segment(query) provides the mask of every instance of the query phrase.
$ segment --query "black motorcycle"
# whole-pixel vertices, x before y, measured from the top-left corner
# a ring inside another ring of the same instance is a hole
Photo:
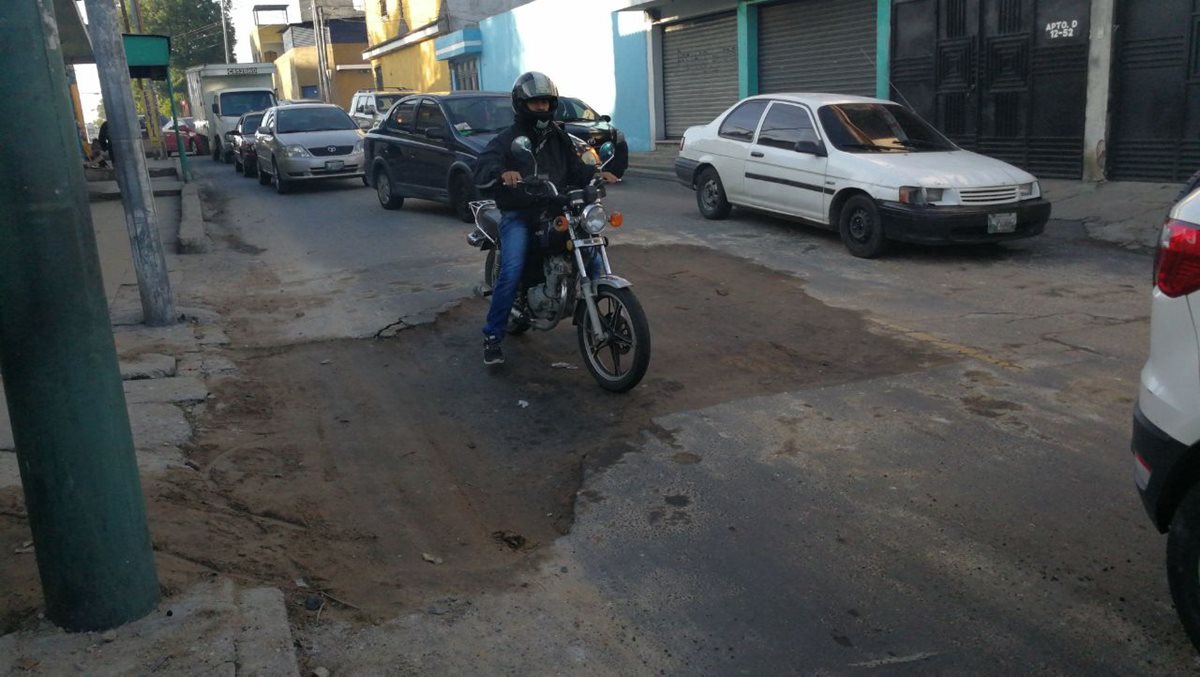
[[[635,387],[644,377],[650,360],[651,341],[647,318],[628,281],[613,274],[607,253],[608,238],[601,234],[608,226],[619,227],[624,219],[619,212],[609,212],[604,205],[605,189],[599,175],[584,188],[561,193],[551,181],[538,175],[530,139],[518,136],[510,147],[514,155],[531,159],[532,173],[521,180],[525,191],[545,205],[535,222],[529,253],[508,324],[508,334],[518,335],[530,329],[548,331],[570,316],[576,327],[579,348],[587,368],[603,389],[623,393]],[[468,244],[488,252],[484,273],[485,290],[493,289],[499,269],[499,229],[501,213],[493,200],[471,201],[477,227],[468,235]],[[594,162],[607,157],[598,170],[613,158],[612,143],[603,144]],[[604,273],[594,278],[589,276],[587,263],[599,256]]]

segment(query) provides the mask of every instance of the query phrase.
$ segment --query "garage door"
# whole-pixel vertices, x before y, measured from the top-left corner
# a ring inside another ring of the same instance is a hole
[[[789,92],[828,92],[869,96],[874,96],[876,92],[874,57],[876,48],[876,0],[797,0],[761,7],[759,17],[759,92],[764,93]]]
[[[1114,58],[1115,91],[1110,148],[1109,178],[1124,180],[1181,181],[1200,169],[1200,9],[1190,0],[1157,0],[1153,3],[1126,1],[1118,5],[1117,49]]]
[[[735,13],[666,25],[664,29],[662,47],[665,131],[668,138],[679,138],[688,127],[706,124],[738,100],[737,51],[737,26]]]

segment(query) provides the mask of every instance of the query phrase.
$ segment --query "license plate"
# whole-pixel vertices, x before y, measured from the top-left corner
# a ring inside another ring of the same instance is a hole
[[[341,170],[344,165],[344,161],[325,161],[325,169],[330,171],[337,170]]]
[[[1017,224],[1017,214],[1013,213],[997,213],[988,215],[988,233],[1011,233],[1015,231]]]

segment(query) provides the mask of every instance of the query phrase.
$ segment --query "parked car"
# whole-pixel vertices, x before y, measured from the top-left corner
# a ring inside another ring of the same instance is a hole
[[[614,154],[610,162],[604,168],[620,178],[628,168],[629,152],[624,133],[611,124],[611,116],[601,115],[578,98],[568,97],[560,97],[555,119],[561,122],[568,133],[585,141],[594,148],[599,148],[603,143],[611,141],[614,145]]]
[[[1168,533],[1166,564],[1169,587],[1179,617],[1193,644],[1200,649],[1200,365],[1200,344],[1197,339],[1200,328],[1200,191],[1193,192],[1175,206],[1162,229],[1154,266],[1154,288],[1151,292],[1150,355],[1141,373],[1139,393],[1133,419],[1132,446],[1136,484],[1145,508],[1158,531]]]
[[[264,116],[263,111],[245,113],[239,118],[233,129],[226,136],[227,147],[232,150],[234,170],[246,177],[254,177],[257,173],[257,156],[255,148],[256,142],[255,134]]]
[[[184,148],[184,152],[194,154],[205,152],[202,138],[195,130],[193,117],[179,117],[178,122],[179,137],[176,137],[174,121],[164,124],[161,131],[165,150],[168,157],[174,153],[178,153],[181,146]]]
[[[833,94],[771,94],[741,100],[709,124],[685,130],[675,168],[679,181],[694,189],[700,214],[709,219],[725,219],[733,205],[782,214],[837,229],[851,255],[869,258],[882,254],[891,240],[930,244],[995,242],[1040,235],[1050,215],[1050,204],[1042,198],[1036,177],[1005,162],[963,150],[908,109],[891,101]]]
[[[375,187],[379,203],[386,209],[399,209],[408,197],[432,200],[451,205],[459,218],[469,223],[474,221],[469,202],[477,197],[473,176],[476,159],[495,135],[513,124],[511,93],[462,91],[449,94],[418,94],[403,98],[394,105],[382,123],[368,132],[365,139],[366,183]],[[572,135],[576,150],[585,162],[595,165],[601,162],[598,150]]]
[[[495,134],[513,124],[511,94],[473,91],[438,95],[420,94],[402,98],[392,107],[384,121],[367,133],[365,145],[368,183],[375,187],[380,204],[387,210],[402,207],[405,198],[414,197],[451,204],[462,221],[472,222],[473,216],[468,204],[475,196],[473,173],[475,161]]]
[[[398,87],[358,90],[352,97],[349,110],[351,116],[361,129],[368,130],[376,126],[399,99],[414,92],[410,89]]]
[[[255,135],[255,150],[259,182],[263,185],[274,184],[277,192],[286,194],[299,181],[342,178],[359,178],[363,176],[363,133],[342,109],[332,104],[292,104],[268,108]]]

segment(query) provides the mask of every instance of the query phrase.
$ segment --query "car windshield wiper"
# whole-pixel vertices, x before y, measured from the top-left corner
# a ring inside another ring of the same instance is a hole
[[[577,117],[571,117],[569,118],[563,118],[562,122],[591,122],[592,120],[587,118]]]
[[[905,139],[903,140],[897,139],[895,143],[908,148],[942,148],[941,144],[935,142],[919,140]]]
[[[901,150],[896,148],[888,146],[883,146],[871,143],[844,143],[839,145],[840,148],[846,148],[859,149],[883,151],[888,150]]]

